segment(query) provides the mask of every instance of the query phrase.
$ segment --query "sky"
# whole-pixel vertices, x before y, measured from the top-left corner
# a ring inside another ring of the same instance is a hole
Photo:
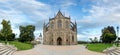
[[[100,37],[101,35],[101,29],[102,29],[107,26],[110,25],[110,26],[114,26],[116,31],[116,26],[120,26],[120,0],[4,0],[0,0],[0,22],[1,23],[3,19],[8,20],[10,20],[13,32],[14,33],[18,35],[15,37],[18,37],[20,32],[19,30],[19,26],[22,25],[22,26],[31,25],[35,25],[36,29],[34,33],[37,38],[41,32],[42,34],[43,32],[43,25],[44,21],[47,22],[49,21],[49,18],[53,18],[59,10],[67,17],[71,16],[71,20],[73,23],[76,19],[77,24],[77,28],[78,32],[77,34],[78,40],[85,41],[89,41],[89,38]],[[0,29],[2,28],[2,26],[0,23]]]

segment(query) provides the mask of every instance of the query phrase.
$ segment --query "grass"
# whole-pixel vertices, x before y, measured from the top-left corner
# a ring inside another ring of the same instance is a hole
[[[34,48],[33,47],[31,44],[19,42],[17,41],[9,41],[9,44],[14,45],[16,47],[17,47],[18,50],[26,50]]]
[[[114,44],[104,44],[101,43],[97,44],[87,44],[87,48],[92,51],[100,52],[104,52],[102,51],[105,50],[107,48],[112,46]]]

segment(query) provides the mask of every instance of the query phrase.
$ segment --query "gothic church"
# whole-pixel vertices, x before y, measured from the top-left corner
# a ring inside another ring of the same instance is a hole
[[[46,23],[48,24],[44,23],[43,32],[43,37],[44,35],[43,40],[43,44],[46,45],[73,45],[77,44],[77,27],[76,20],[73,24],[73,21],[72,23],[70,19],[72,19],[70,17],[66,17],[60,12],[62,11],[58,11],[57,15],[53,18],[50,18],[48,23]]]

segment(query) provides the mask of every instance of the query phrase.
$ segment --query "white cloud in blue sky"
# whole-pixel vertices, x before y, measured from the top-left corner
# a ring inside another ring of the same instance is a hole
[[[19,35],[19,26],[22,25],[26,25],[31,24],[36,26],[35,36],[38,37],[40,32],[42,32],[43,21],[48,22],[49,18],[50,17],[54,17],[54,16],[57,12],[60,9],[64,15],[65,14],[67,16],[71,16],[71,20],[74,21],[76,20],[78,25],[78,40],[89,40],[89,38],[98,37],[101,35],[101,29],[105,27],[106,26],[111,25],[116,27],[116,26],[120,25],[120,0],[58,0],[60,1],[56,0],[3,0],[5,1],[0,0],[0,21],[1,23],[2,19],[10,20],[12,25],[13,32],[17,34],[18,37]],[[1,28],[2,28],[1,24],[0,27]]]

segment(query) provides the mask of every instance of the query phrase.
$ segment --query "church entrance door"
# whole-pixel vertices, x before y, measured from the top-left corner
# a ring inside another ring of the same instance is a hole
[[[57,45],[62,45],[62,40],[59,36],[59,38],[57,38]]]

